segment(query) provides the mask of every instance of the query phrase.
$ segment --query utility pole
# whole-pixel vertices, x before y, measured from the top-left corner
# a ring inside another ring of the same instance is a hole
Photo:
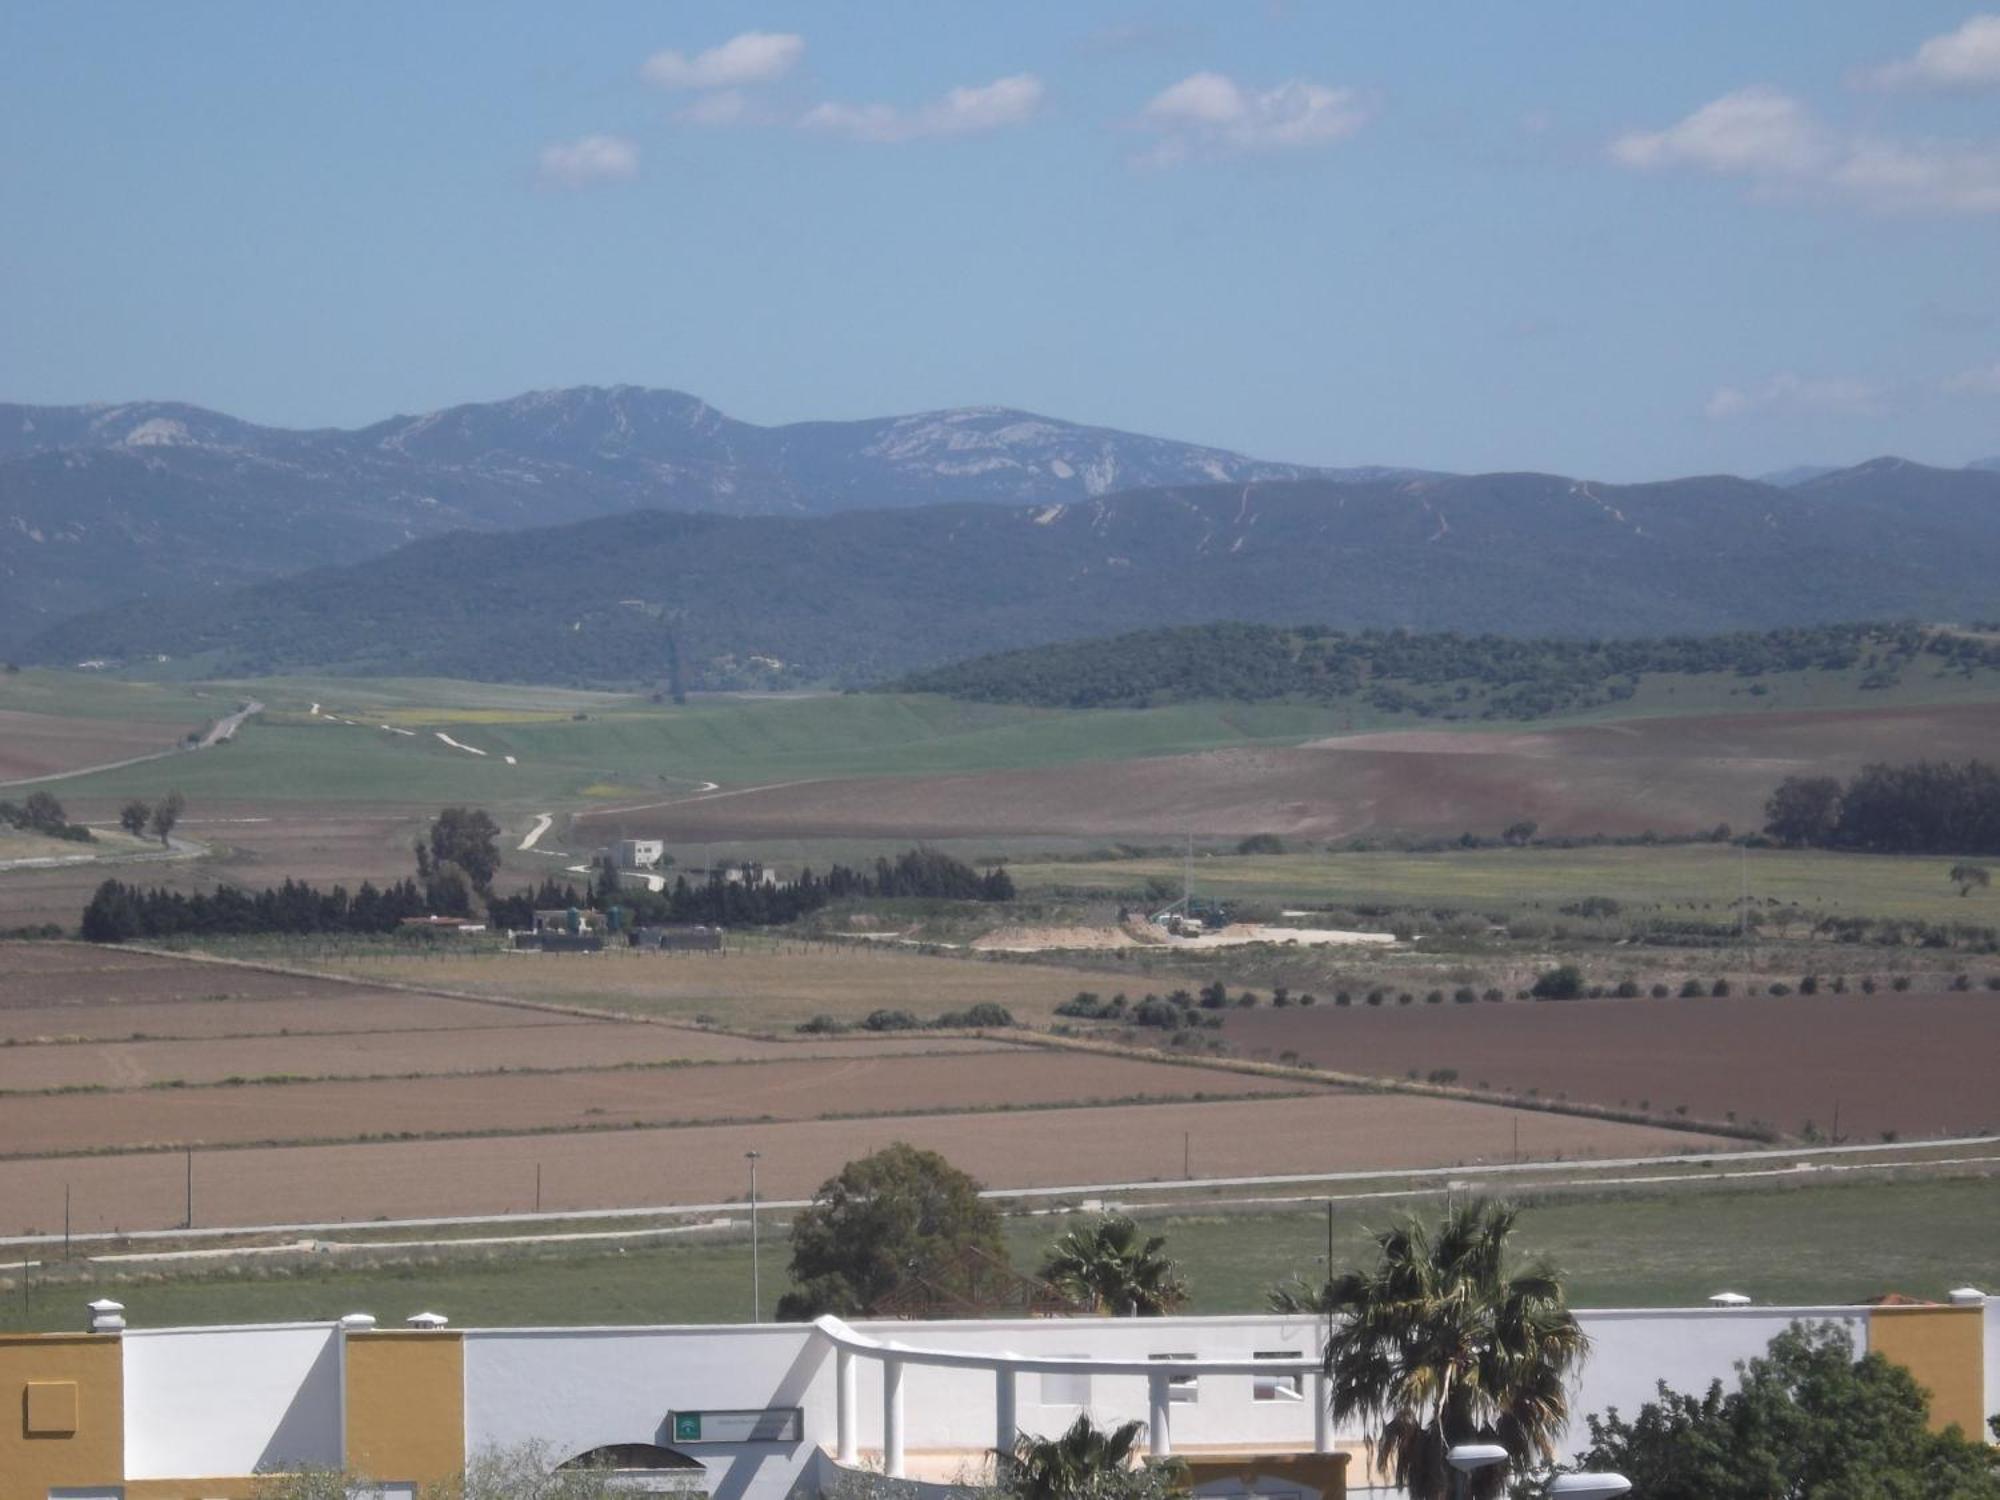
[[[754,1149],[745,1154],[750,1166],[750,1208],[752,1243],[753,1323],[761,1323],[760,1248],[758,1205],[757,1166],[761,1153]]]

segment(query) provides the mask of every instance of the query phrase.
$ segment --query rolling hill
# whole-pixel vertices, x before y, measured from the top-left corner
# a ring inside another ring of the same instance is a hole
[[[763,427],[735,420],[684,393],[619,387],[557,390],[386,421],[353,431],[266,428],[194,406],[158,402],[76,407],[0,406],[0,650],[65,616],[128,599],[199,595],[327,562],[359,561],[418,539],[464,529],[509,529],[556,524],[659,506],[742,515],[820,515],[856,506],[891,507],[942,502],[1061,503],[1144,485],[1295,478],[1315,471],[992,407],[879,419]]]
[[[367,564],[330,567],[233,592],[145,601],[85,615],[41,633],[23,652],[37,662],[172,655],[211,670],[252,673],[309,669],[567,682],[644,680],[662,674],[670,631],[688,687],[857,685],[996,650],[1214,619],[1555,636],[1700,634],[1862,618],[1976,619],[2000,615],[2000,475],[1879,461],[1784,488],[1724,477],[1617,487],[1534,474],[1202,485],[1127,492],[1078,503],[953,505],[845,512],[816,518],[647,511],[520,533],[463,533],[422,541]]]

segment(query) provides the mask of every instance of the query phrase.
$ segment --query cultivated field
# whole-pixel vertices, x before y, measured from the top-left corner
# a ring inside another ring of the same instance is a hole
[[[1130,761],[943,776],[821,780],[586,813],[577,820],[580,834],[595,841],[642,834],[682,842],[767,838],[1050,836],[1230,838],[1257,831],[1321,839],[1373,833],[1493,834],[1517,819],[1534,819],[1546,835],[1670,833],[1761,825],[1763,802],[1778,781],[1792,773],[1846,774],[1877,758],[1967,758],[2000,743],[2000,703],[1924,708],[1641,718],[1531,731],[1418,730],[1354,735],[1290,747],[1227,749]]]
[[[1962,895],[1948,877],[1953,858],[1862,855],[1775,849],[1744,850],[1726,844],[1456,850],[1446,853],[1314,851],[1273,855],[1200,854],[1192,865],[1195,890],[1208,898],[1289,906],[1456,908],[1492,913],[1559,912],[1563,905],[1606,896],[1629,908],[1658,910],[1727,924],[1735,919],[1740,892],[1747,888],[1757,911],[1794,906],[1822,915],[1862,914],[1945,922],[2000,922],[2000,894]],[[1114,895],[1143,892],[1151,880],[1178,888],[1184,870],[1180,858],[1019,862],[1009,868],[1023,892]]]
[[[484,995],[558,1001],[639,1015],[688,1020],[706,1016],[729,1028],[783,1032],[820,1014],[857,1022],[876,1009],[904,1009],[925,1020],[979,1003],[1002,1003],[1021,1021],[1039,1025],[1055,1019],[1055,1007],[1084,989],[1102,988],[1103,974],[1049,964],[971,962],[861,944],[769,944],[752,942],[748,950],[722,956],[650,955],[627,950],[580,956],[527,955],[486,950],[434,957],[402,956],[365,950],[331,960],[344,973]]]
[[[668,1023],[609,1018],[140,952],[55,944],[0,944],[0,1233],[58,1224],[65,1185],[77,1230],[173,1226],[192,1212],[198,1224],[509,1212],[529,1207],[539,1167],[549,1209],[726,1200],[738,1191],[743,1151],[762,1150],[771,1196],[804,1196],[848,1159],[900,1138],[939,1149],[998,1186],[1374,1167],[1439,1166],[1514,1153],[1555,1156],[1624,1155],[1697,1147],[1707,1138],[1683,1132],[1426,1098],[1346,1092],[1308,1079],[974,1037],[865,1035],[761,1040]],[[646,974],[670,985],[702,971],[700,1002],[768,1021],[809,997],[811,973],[843,975],[848,1006],[933,995],[938,1008],[1074,983],[1064,971],[919,958],[794,952],[750,958],[613,961],[629,1008],[647,1009]],[[491,959],[491,972],[584,974],[595,961]],[[973,993],[941,993],[942,970],[980,982]],[[685,988],[660,1010],[697,1003]]]
[[[1507,1003],[1326,1006],[1229,1013],[1223,1035],[1251,1057],[1289,1052],[1332,1069],[1394,1078],[1452,1068],[1459,1084],[1660,1113],[1684,1107],[1692,1118],[1767,1123],[1790,1135],[1812,1128],[1866,1141],[1890,1131],[1908,1137],[2000,1130],[2000,1091],[1994,1087],[1993,1060],[2000,1055],[2000,993],[1900,992]]]
[[[533,1208],[538,1171],[547,1211],[734,1201],[744,1195],[744,1153],[761,1152],[761,1184],[771,1199],[803,1199],[848,1161],[900,1140],[939,1151],[993,1188],[1181,1180],[1185,1160],[1196,1177],[1408,1168],[1510,1160],[1517,1123],[1522,1157],[1646,1155],[1726,1144],[1697,1134],[1428,1098],[1322,1090],[1312,1096],[631,1130],[207,1151],[193,1154],[195,1222],[201,1226],[519,1212]],[[71,1187],[75,1229],[172,1227],[185,1221],[186,1159],[178,1151],[0,1160],[0,1233],[60,1228],[65,1184]]]

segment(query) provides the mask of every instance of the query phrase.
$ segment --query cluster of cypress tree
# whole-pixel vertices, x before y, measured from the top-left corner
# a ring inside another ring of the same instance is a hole
[[[141,888],[106,879],[98,888],[82,916],[81,935],[93,943],[192,935],[384,933],[395,930],[404,917],[425,915],[429,908],[420,886],[407,879],[380,890],[366,881],[352,894],[338,885],[324,892],[304,882],[287,879],[281,886],[254,893],[223,885],[208,894]]]
[[[1960,764],[1937,762],[1868,765],[1845,785],[1830,777],[1789,777],[1782,781],[1766,805],[1766,832],[1783,843],[1874,852],[1985,855],[2000,854],[2000,768],[1977,759]]]

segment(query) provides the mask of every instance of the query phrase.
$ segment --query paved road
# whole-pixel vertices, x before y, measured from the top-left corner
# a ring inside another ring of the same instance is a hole
[[[0,782],[0,789],[56,782],[100,772],[116,770],[147,763],[196,750],[208,749],[231,738],[248,718],[264,710],[265,704],[253,700],[235,712],[214,722],[194,747],[182,746],[116,761],[32,777]]]

